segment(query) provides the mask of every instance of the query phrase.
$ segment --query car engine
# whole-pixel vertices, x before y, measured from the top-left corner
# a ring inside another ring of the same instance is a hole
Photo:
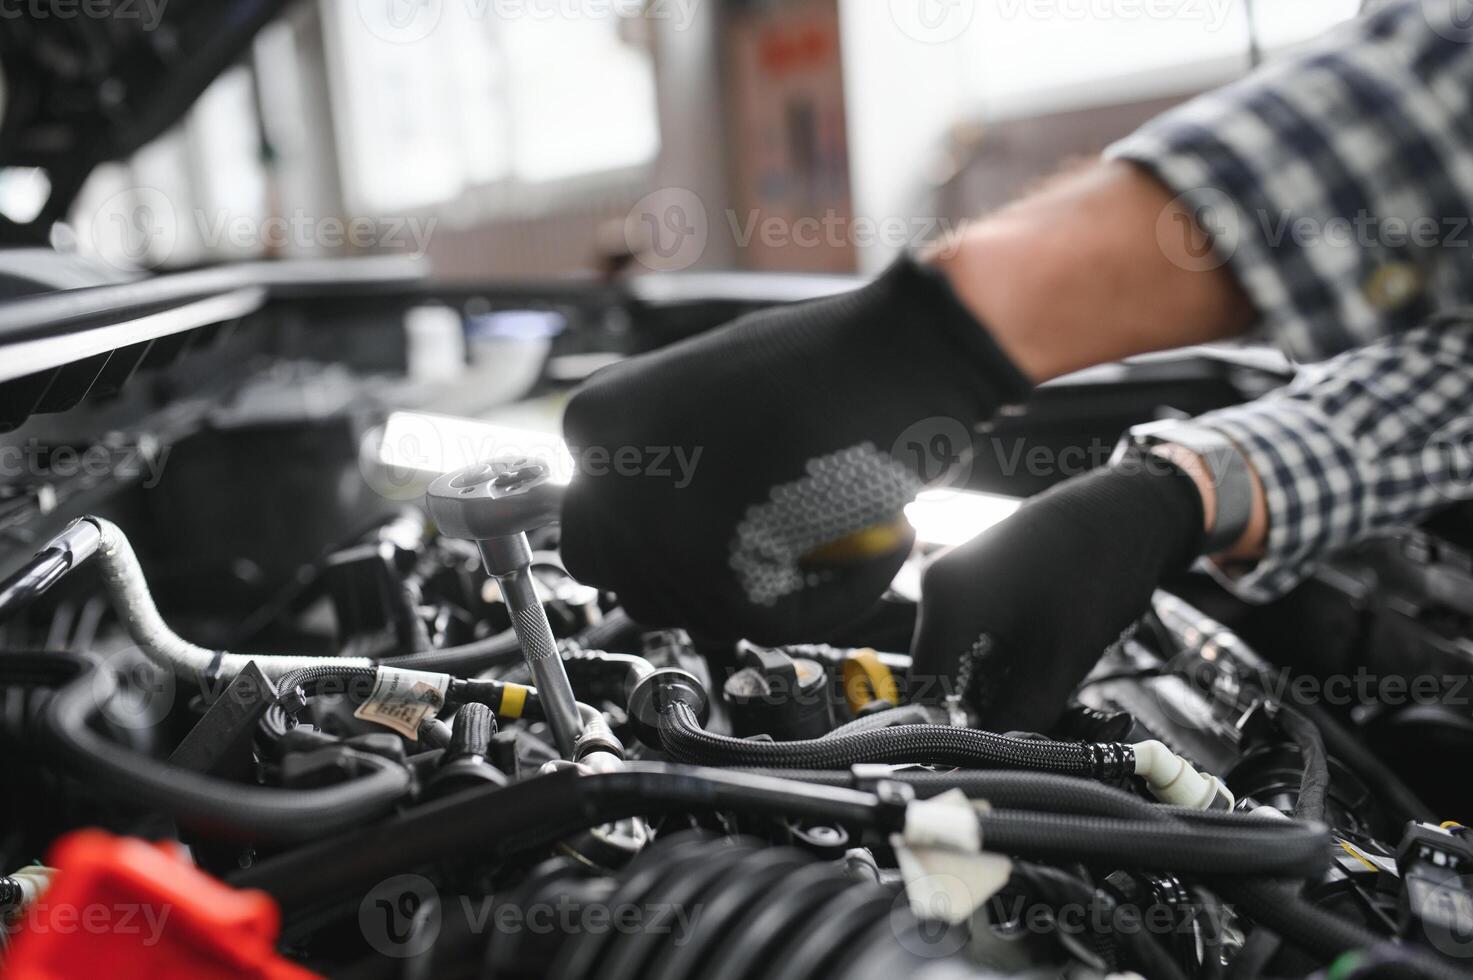
[[[1472,568],[1455,516],[1347,556],[1281,603],[1259,610],[1237,605],[1199,574],[1166,585],[1143,620],[1106,651],[1054,731],[994,733],[972,727],[963,687],[909,674],[915,571],[939,541],[925,543],[878,607],[821,642],[780,648],[714,642],[632,621],[613,596],[572,579],[558,560],[556,451],[506,447],[505,430],[441,416],[382,352],[405,312],[428,304],[559,311],[573,326],[549,355],[536,393],[555,398],[590,355],[627,353],[769,299],[615,295],[598,287],[535,296],[433,287],[397,265],[298,269],[292,277],[174,282],[79,319],[42,296],[9,305],[17,336],[39,344],[175,311],[186,328],[114,348],[88,364],[60,356],[0,386],[13,466],[0,497],[8,577],[0,590],[0,733],[7,790],[0,831],[7,976],[70,977],[112,963],[118,976],[403,977],[1016,977],[1461,976],[1473,946],[1473,835],[1453,819],[1470,801],[1460,770],[1472,723],[1455,698],[1467,668]],[[1054,385],[982,439],[1087,446],[1131,414],[1269,383],[1264,367],[1192,357]],[[1037,488],[1007,483],[982,445],[971,480],[975,491],[1021,497]],[[221,294],[246,305],[226,322],[198,304]],[[408,432],[418,462],[384,463]],[[477,448],[446,466],[455,440]]]

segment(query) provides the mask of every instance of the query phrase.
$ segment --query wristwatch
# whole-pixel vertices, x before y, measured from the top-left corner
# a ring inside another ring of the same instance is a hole
[[[1215,490],[1215,508],[1211,531],[1203,545],[1203,553],[1210,555],[1228,549],[1240,539],[1249,524],[1254,496],[1252,478],[1247,460],[1234,442],[1220,432],[1189,422],[1169,419],[1133,426],[1126,434],[1117,450],[1117,456],[1129,447],[1147,448],[1165,443],[1179,445],[1194,453],[1204,461]]]

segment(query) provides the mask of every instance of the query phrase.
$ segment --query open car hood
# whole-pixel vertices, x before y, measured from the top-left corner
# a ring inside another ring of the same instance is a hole
[[[73,3],[28,3],[9,5],[0,14],[0,64],[4,78],[3,116],[0,120],[0,166],[43,167],[52,185],[51,197],[36,220],[21,226],[0,217],[0,244],[44,242],[52,222],[65,215],[89,173],[101,162],[124,159],[175,123],[206,87],[244,53],[257,32],[274,18],[291,0],[77,0]]]

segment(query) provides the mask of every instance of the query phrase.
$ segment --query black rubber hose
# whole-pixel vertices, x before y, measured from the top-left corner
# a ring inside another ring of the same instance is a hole
[[[1330,785],[1330,761],[1324,750],[1324,740],[1315,724],[1291,707],[1279,705],[1279,725],[1297,747],[1305,770],[1299,778],[1299,793],[1293,804],[1293,814],[1299,819],[1312,819],[1323,822],[1326,811],[1326,798]],[[1258,928],[1237,952],[1230,975],[1235,980],[1261,976],[1284,943],[1278,934],[1269,928]]]
[[[1269,928],[1260,928],[1253,931],[1246,939],[1232,961],[1227,975],[1229,980],[1256,980],[1266,974],[1269,963],[1277,955],[1283,944],[1280,935]]]
[[[831,822],[892,832],[901,829],[902,808],[882,806],[873,794],[805,785],[788,780],[768,779],[723,771],[645,763],[626,771],[581,775],[573,769],[563,769],[500,788],[474,789],[436,800],[378,822],[270,857],[229,877],[237,886],[266,889],[288,912],[367,887],[387,877],[455,855],[457,861],[499,860],[544,847],[579,831],[624,818],[677,812],[719,810]]]
[[[1308,718],[1288,706],[1279,706],[1278,723],[1299,749],[1303,768],[1299,792],[1294,805],[1293,814],[1295,818],[1324,822],[1329,779],[1328,759],[1324,742],[1318,729]]]
[[[903,825],[904,807],[883,803],[871,793],[734,772],[650,763],[628,763],[625,771],[581,775],[566,769],[501,788],[469,790],[344,835],[265,860],[231,878],[238,886],[263,888],[288,907],[300,907],[454,855],[459,859],[499,860],[556,842],[575,832],[623,818],[698,810],[721,810],[827,821],[893,833]],[[1328,843],[1323,830],[1235,815],[1215,825],[1200,828],[1144,819],[1068,818],[1056,814],[994,813],[982,824],[982,838],[989,849],[1044,860],[1092,855],[1111,866],[1133,860],[1144,866],[1161,866],[1168,854],[1185,868],[1227,874],[1301,874],[1323,868]]]
[[[1316,726],[1330,755],[1339,760],[1365,783],[1382,803],[1390,820],[1398,825],[1411,821],[1438,822],[1434,810],[1418,797],[1392,768],[1365,745],[1357,735],[1349,730],[1322,705],[1307,703],[1299,706],[1299,710]]]
[[[931,796],[956,788],[1001,807],[1036,807],[1057,812],[1092,813],[1128,820],[1150,821],[1154,824],[1174,820],[1229,825],[1259,819],[1240,814],[1182,810],[1156,805],[1114,788],[1082,780],[1030,773],[982,772],[935,773],[899,771],[887,776],[914,786],[918,796]],[[1365,928],[1342,919],[1307,902],[1285,884],[1221,875],[1206,875],[1215,892],[1240,905],[1250,918],[1301,948],[1327,960],[1349,950],[1367,947]],[[768,771],[774,776],[816,781],[836,787],[848,786],[854,779],[851,773]],[[1429,976],[1460,976],[1432,956],[1420,953],[1409,953]],[[1274,821],[1270,826],[1284,829],[1290,824]],[[984,840],[998,841],[984,833]],[[1156,834],[1154,827],[1144,833]]]
[[[1037,811],[997,810],[977,815],[987,849],[1053,862],[1083,861],[1087,863],[1147,868],[1193,874],[1307,878],[1323,873],[1327,864],[1328,837],[1324,826],[1272,821],[1245,820],[1199,828],[1186,823],[1106,817],[1084,817]]]
[[[1370,942],[1365,927],[1341,918],[1301,899],[1293,889],[1277,882],[1247,879],[1218,881],[1213,887],[1223,898],[1244,908],[1259,925],[1280,935],[1305,951],[1327,962],[1350,950],[1370,948],[1383,943]],[[1406,945],[1396,946],[1396,958],[1415,968],[1425,977],[1446,980],[1466,979],[1469,975],[1431,954]]]
[[[661,746],[674,760],[702,765],[824,769],[844,768],[863,763],[919,763],[962,766],[1016,768],[1101,779],[1121,778],[1134,772],[1134,754],[1130,747],[1119,743],[1071,743],[1017,739],[978,730],[937,725],[908,725],[844,735],[783,742],[748,741],[705,731],[688,705],[676,700],[659,714]]]
[[[381,665],[453,674],[459,676],[472,676],[488,669],[519,664],[523,659],[522,649],[513,629],[466,644],[383,658],[378,661]],[[621,610],[613,610],[601,622],[589,627],[574,638],[580,646],[593,650],[600,650],[607,646],[615,645],[639,628]]]
[[[493,667],[506,666],[522,662],[522,649],[513,630],[508,630],[467,644],[384,658],[378,661],[379,665],[464,676],[471,676]]]
[[[837,787],[859,788],[881,775],[887,781],[899,782],[911,787],[918,798],[930,798],[957,788],[970,798],[985,799],[1000,807],[1127,819],[1155,819],[1166,813],[1191,822],[1237,826],[1254,819],[1238,812],[1179,810],[1146,801],[1126,791],[1090,779],[1038,772],[999,770],[956,770],[941,772],[922,769],[900,769],[871,775],[859,767],[853,770],[792,770],[772,768],[748,768],[739,770],[762,776]]]
[[[0,652],[0,687],[12,686],[49,688],[60,686],[93,669],[102,661],[95,655],[65,651],[20,651],[6,650]]]
[[[583,700],[592,701],[601,696],[625,704],[628,695],[641,679],[655,670],[654,665],[644,657],[631,654],[609,652],[599,649],[574,648],[563,653],[563,661],[571,681]]]
[[[642,628],[621,608],[616,608],[605,614],[601,620],[582,631],[576,638],[579,644],[590,649],[617,649],[626,643],[638,639]]]
[[[1199,810],[1151,803],[1125,791],[1087,779],[1042,773],[995,770],[960,770],[937,772],[920,769],[901,769],[882,774],[885,780],[907,784],[919,799],[931,798],[956,788],[969,798],[984,799],[996,806],[1013,810],[1038,810],[1056,814],[1107,817],[1131,821],[1172,819],[1203,828],[1223,828],[1229,833],[1242,828],[1255,833],[1264,827],[1259,817],[1232,811]],[[854,771],[761,769],[749,768],[737,770],[761,776],[841,788],[863,788],[876,778],[857,767]],[[1280,822],[1272,826],[1283,828],[1293,825]]]
[[[365,753],[354,753],[354,759],[370,773],[346,783],[319,788],[287,790],[228,782],[132,753],[92,732],[88,722],[116,691],[116,676],[100,665],[59,689],[47,708],[47,728],[58,753],[75,767],[75,774],[91,780],[90,786],[106,794],[209,826],[235,837],[287,841],[309,840],[340,832],[380,816],[393,808],[412,789],[411,771],[387,759]]]

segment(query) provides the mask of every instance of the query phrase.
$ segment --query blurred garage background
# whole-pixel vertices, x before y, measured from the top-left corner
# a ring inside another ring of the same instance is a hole
[[[881,267],[897,250],[932,238],[1082,155],[1092,154],[1171,103],[1227,81],[1356,12],[1358,0],[1141,0],[1127,4],[1069,0],[324,0],[293,5],[257,38],[245,62],[217,79],[183,121],[128,160],[94,171],[53,243],[99,256],[114,266],[159,269],[260,257],[401,252],[429,255],[438,276],[482,281],[692,269],[865,273]],[[49,174],[29,167],[0,171],[0,215],[24,225],[46,199]]]

